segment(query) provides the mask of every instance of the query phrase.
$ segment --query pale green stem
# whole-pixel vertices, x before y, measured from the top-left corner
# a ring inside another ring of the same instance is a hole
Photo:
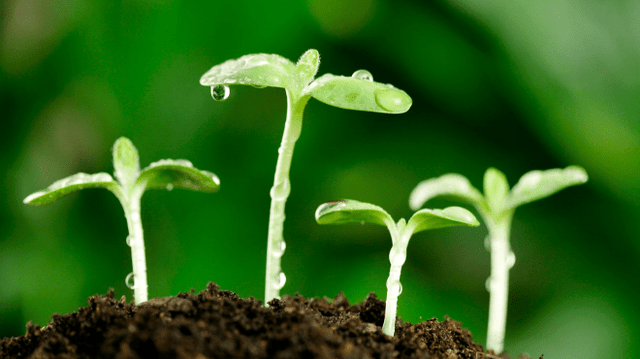
[[[140,213],[140,205],[141,199],[144,189],[137,191],[132,191],[127,198],[118,197],[123,206],[129,231],[129,236],[127,241],[131,248],[133,268],[134,287],[133,285],[135,304],[139,304],[148,300],[148,292],[145,250],[143,235],[143,231]]]
[[[509,239],[512,214],[506,214],[497,221],[485,218],[485,222],[489,228],[491,261],[491,274],[488,288],[490,292],[489,314],[487,338],[487,349],[492,349],[498,354],[503,351],[506,326],[508,297],[509,272],[512,263],[509,263],[509,257],[512,256]]]
[[[383,324],[382,331],[389,336],[394,336],[395,332],[395,328],[398,298],[402,290],[402,286],[400,282],[400,278],[402,266],[406,260],[406,253],[410,236],[413,233],[405,228],[392,231],[393,245],[389,255],[389,259],[391,264],[389,276],[386,283],[387,287],[387,291],[385,313],[385,318]]]
[[[270,191],[271,203],[268,235],[266,269],[265,290],[265,304],[275,298],[280,298],[279,293],[284,284],[286,278],[281,270],[280,262],[286,246],[283,236],[283,226],[285,218],[285,204],[290,192],[290,186],[289,175],[292,157],[296,140],[298,139],[301,131],[303,110],[309,98],[308,96],[299,98],[287,89],[287,116],[282,141],[280,146],[273,186]]]

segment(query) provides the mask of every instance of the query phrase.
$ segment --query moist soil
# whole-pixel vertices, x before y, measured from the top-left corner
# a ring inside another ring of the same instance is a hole
[[[377,358],[381,359],[402,358],[465,359],[488,358],[510,358],[505,354],[484,353],[482,346],[474,342],[470,332],[462,328],[460,323],[448,318],[439,323],[435,318],[414,325],[397,318],[395,337],[389,337],[380,330],[384,320],[385,304],[371,292],[364,302],[351,306],[343,295],[336,296],[333,301],[310,299],[297,295],[271,300],[267,308],[255,298],[243,299],[231,291],[221,290],[215,283],[209,283],[206,289],[198,294],[194,291],[171,297],[154,298],[139,305],[127,304],[124,296],[118,301],[113,290],[105,295],[89,297],[89,305],[71,314],[52,316],[52,321],[44,328],[28,323],[26,336],[3,338],[0,342],[0,358],[114,358],[118,359],[149,358],[277,358],[282,359],[305,358]]]

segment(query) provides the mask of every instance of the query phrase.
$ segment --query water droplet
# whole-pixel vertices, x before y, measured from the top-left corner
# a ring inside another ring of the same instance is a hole
[[[228,86],[224,85],[217,85],[215,86],[211,86],[211,95],[214,100],[218,101],[222,101],[226,100],[229,96],[230,94],[230,90]]]
[[[130,248],[132,245],[132,236],[127,236],[126,239],[126,243]]]
[[[405,93],[395,89],[379,89],[374,92],[376,102],[380,108],[392,113],[402,113],[407,111],[412,105],[412,101],[410,97]]]
[[[490,235],[487,235],[484,240],[484,248],[488,251],[490,251],[491,247],[491,242]]]
[[[485,287],[488,292],[491,292],[492,277],[488,277],[486,281],[485,282]]]
[[[355,78],[372,82],[373,81],[373,77],[371,73],[370,72],[366,70],[361,69],[356,71],[352,74],[352,78]]]
[[[281,182],[273,187],[272,188],[270,192],[271,198],[277,200],[283,200],[287,198],[289,196],[290,192],[290,182],[288,178],[286,178]]]
[[[167,191],[172,191],[174,187],[173,184],[169,183],[166,187]]]
[[[360,224],[363,225],[366,223],[363,221],[361,221]]]
[[[402,293],[403,289],[402,284],[397,280],[393,281],[387,280],[387,290],[392,294],[396,293],[394,295],[398,296]]]
[[[516,259],[515,255],[514,253],[510,251],[507,256],[507,260],[506,262],[509,269],[510,269],[515,265]]]
[[[220,181],[218,177],[216,175],[212,175],[212,179],[216,185],[220,185]]]
[[[286,244],[284,240],[279,240],[274,243],[272,251],[272,254],[277,257],[281,257],[283,255],[286,248]]]
[[[129,273],[125,279],[125,282],[128,288],[130,289],[134,289],[135,287],[135,278],[134,273]]]
[[[273,288],[277,290],[279,290],[283,288],[286,282],[286,277],[284,273],[282,272],[279,273],[276,283],[275,281],[273,287]]]
[[[396,247],[395,247],[390,250],[389,258],[391,265],[396,266],[401,266],[405,263],[406,259],[406,252]]]

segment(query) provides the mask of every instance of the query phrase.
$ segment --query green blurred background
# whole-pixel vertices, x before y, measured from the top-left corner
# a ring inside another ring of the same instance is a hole
[[[0,169],[2,176],[0,219],[0,337],[23,335],[28,320],[44,326],[53,313],[69,313],[86,304],[87,297],[115,287],[116,295],[132,296],[123,279],[132,270],[126,225],[118,200],[106,190],[86,190],[39,209],[22,204],[23,197],[75,172],[113,172],[110,149],[117,137],[128,136],[139,149],[142,167],[161,158],[185,158],[221,177],[221,191],[214,195],[181,191],[150,191],[143,196],[142,213],[146,241],[150,297],[203,289],[210,280],[245,297],[263,298],[269,195],[287,105],[284,90],[235,86],[226,102],[214,102],[198,78],[215,64],[250,53],[276,53],[295,61],[308,48],[317,48],[323,58],[319,73],[347,75],[360,68],[371,71],[376,81],[393,84],[413,96],[413,108],[401,116],[341,110],[311,99],[306,109],[302,133],[293,158],[285,234],[288,246],[281,263],[288,279],[282,293],[332,297],[342,290],[351,303],[362,301],[370,290],[385,298],[390,238],[386,228],[374,226],[318,226],[313,213],[320,203],[345,197],[380,205],[396,218],[411,216],[407,198],[419,181],[451,172],[463,173],[479,188],[486,168],[493,165],[505,172],[512,186],[528,170],[583,165],[590,175],[590,182],[516,210],[511,241],[518,260],[511,272],[506,351],[555,358],[639,358],[640,314],[637,303],[640,266],[640,2],[633,0],[576,2],[567,0],[517,1],[473,0],[461,1],[322,0],[265,2],[139,0],[135,1],[81,1],[7,0],[0,3]],[[444,229],[417,234],[412,240],[402,276],[404,291],[399,300],[399,317],[412,322],[449,315],[471,330],[477,342],[485,345],[488,298],[484,283],[489,273],[489,254],[483,249],[486,227]],[[438,199],[430,204],[431,208],[455,204]]]

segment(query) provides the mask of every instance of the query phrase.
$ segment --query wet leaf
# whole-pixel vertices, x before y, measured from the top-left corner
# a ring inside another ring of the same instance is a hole
[[[250,85],[257,87],[274,87],[287,88],[297,85],[297,79],[292,79],[291,76],[295,71],[296,66],[289,60],[281,56],[274,54],[249,54],[236,59],[229,60],[213,67],[202,76],[200,80],[200,85],[214,87],[218,85],[233,85],[237,84]]]
[[[520,205],[541,199],[551,195],[567,187],[585,183],[587,182],[588,176],[586,172],[582,167],[576,166],[570,166],[564,169],[554,169],[542,171],[537,170],[526,173],[513,188],[506,200],[505,208],[509,209],[513,209]]]
[[[333,106],[345,109],[384,113],[403,113],[409,110],[412,104],[412,99],[405,92],[390,85],[376,82],[361,78],[338,76],[330,74],[325,74],[314,81],[306,88],[303,91],[303,96],[308,94],[322,102]]]
[[[484,203],[484,199],[481,193],[474,187],[471,184],[467,178],[458,174],[446,174],[436,178],[430,179],[420,182],[412,192],[410,196],[410,206],[414,211],[423,206],[427,201],[435,197],[443,196],[459,200],[480,206]]]
[[[464,208],[453,206],[441,210],[439,209],[423,209],[415,213],[410,219],[406,226],[408,228],[414,228],[412,233],[417,233],[421,231],[460,225],[473,226],[479,226],[479,222],[473,214]]]
[[[310,82],[313,80],[318,70],[320,63],[320,57],[318,51],[314,49],[310,49],[303,54],[299,60],[296,65],[296,74],[301,84],[306,86]]]
[[[339,201],[328,202],[319,206],[315,214],[317,223],[322,224],[332,224],[359,223],[363,222],[388,226],[390,228],[395,227],[395,223],[389,214],[380,207],[367,203],[351,200],[341,200]]]
[[[62,197],[76,191],[87,188],[105,188],[110,190],[115,193],[119,193],[120,187],[118,183],[107,173],[88,174],[84,173],[78,173],[55,182],[46,189],[32,194],[25,198],[23,202],[26,204],[37,205],[37,206],[49,204]]]
[[[145,185],[145,188],[162,189],[166,189],[170,190],[176,188],[212,193],[218,191],[220,184],[218,177],[214,174],[210,172],[197,169],[187,160],[179,160],[165,159],[153,163],[141,171],[140,175],[135,183],[138,185]]]

